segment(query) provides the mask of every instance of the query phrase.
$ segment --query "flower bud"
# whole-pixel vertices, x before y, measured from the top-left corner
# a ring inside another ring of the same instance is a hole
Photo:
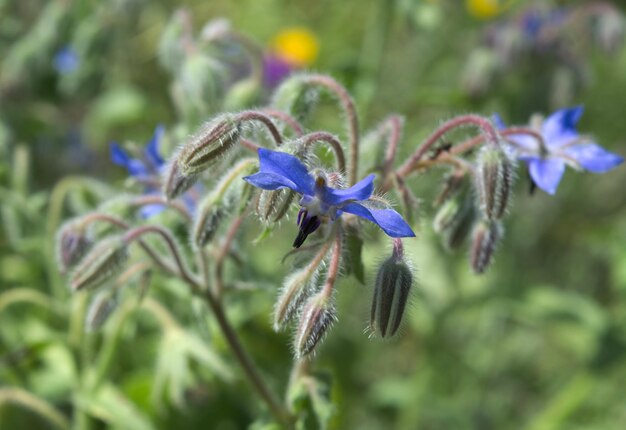
[[[73,220],[66,223],[58,230],[56,240],[56,245],[57,263],[60,271],[63,275],[70,269],[78,263],[92,245],[92,240],[88,237],[85,229],[79,226],[79,222]]]
[[[381,337],[390,337],[395,334],[400,325],[413,280],[412,272],[402,256],[401,242],[397,241],[400,245],[394,247],[394,251],[391,257],[381,264],[377,276],[371,310],[370,327],[374,333],[379,333]]]
[[[102,327],[109,317],[117,307],[119,303],[116,292],[105,291],[97,294],[91,301],[88,308],[85,320],[85,327],[87,331],[92,332],[99,330]]]
[[[237,111],[254,105],[258,102],[261,92],[261,88],[258,81],[252,78],[247,78],[249,79],[242,80],[232,85],[229,89],[224,98],[223,109],[227,111]]]
[[[472,244],[470,250],[470,264],[474,272],[478,274],[482,273],[488,268],[495,250],[503,234],[503,227],[499,221],[482,220],[476,224],[473,231]]]
[[[481,211],[487,219],[493,220],[500,219],[505,213],[509,202],[513,180],[513,173],[514,167],[510,158],[500,146],[495,146],[489,145],[482,148],[478,155],[477,164],[476,183]]]
[[[458,194],[445,201],[440,208],[434,218],[433,223],[433,227],[436,232],[440,234],[447,249],[451,250],[457,248],[464,242],[470,231],[476,212],[473,199],[470,193],[466,191]]]
[[[74,270],[70,278],[70,286],[73,291],[95,288],[103,284],[118,274],[122,269],[128,258],[128,251],[126,243],[118,236],[103,239],[99,242],[87,253]]]
[[[240,126],[230,114],[224,114],[206,124],[195,134],[190,139],[183,147],[179,153],[177,159],[180,170],[184,175],[198,174],[206,169],[215,163],[224,155],[237,144],[241,135],[241,130]]]
[[[194,185],[198,178],[198,174],[184,174],[181,170],[177,159],[175,156],[170,165],[169,165],[163,186],[163,193],[168,200],[172,200],[183,194],[186,191]]]
[[[295,316],[302,307],[303,303],[313,291],[312,284],[316,277],[321,260],[312,262],[307,266],[289,275],[285,280],[279,296],[274,308],[274,321],[273,326],[275,331],[279,331],[285,327]]]
[[[194,223],[192,236],[194,244],[199,248],[202,248],[212,240],[219,227],[221,221],[225,215],[225,209],[219,199],[213,193],[204,199],[196,211],[196,215]]]
[[[319,93],[317,89],[306,84],[302,79],[307,75],[300,75],[296,74],[284,80],[274,93],[272,101],[272,106],[289,114],[295,118],[298,122],[302,122],[309,117],[318,101]]]
[[[336,319],[336,313],[334,305],[331,298],[326,296],[323,291],[309,298],[301,312],[298,327],[295,335],[294,344],[296,355],[298,359],[307,355],[313,351],[329,327]]]
[[[293,190],[286,188],[275,190],[262,190],[257,201],[256,211],[262,222],[273,223],[277,222],[285,216],[294,200],[296,194]]]

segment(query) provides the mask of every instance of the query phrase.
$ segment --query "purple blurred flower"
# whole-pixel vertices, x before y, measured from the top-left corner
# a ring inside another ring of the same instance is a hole
[[[398,212],[391,209],[376,209],[367,204],[372,194],[374,175],[370,175],[348,189],[337,189],[327,186],[327,178],[321,173],[312,175],[304,164],[295,156],[282,152],[278,152],[260,148],[258,151],[260,163],[260,172],[242,179],[257,187],[266,190],[274,190],[282,188],[289,188],[302,195],[300,202],[301,209],[298,218],[299,233],[294,243],[293,247],[300,247],[308,235],[312,233],[320,226],[323,219],[336,220],[344,211],[366,219],[376,224],[388,235],[392,237],[411,237],[416,236]]]
[[[507,136],[510,141],[515,144],[519,158],[527,164],[531,178],[538,187],[550,194],[555,194],[567,164],[577,169],[582,169],[595,173],[604,173],[616,167],[624,161],[623,157],[605,150],[599,145],[580,135],[576,129],[576,125],[583,113],[583,106],[560,109],[542,121],[538,129],[544,139],[545,147],[541,147],[534,137],[527,135],[511,135]],[[506,128],[499,116],[494,115],[495,121],[499,128]]]
[[[65,46],[56,52],[53,62],[55,68],[59,74],[70,74],[78,68],[80,63],[79,58],[77,54],[74,49],[68,46]]]
[[[263,73],[264,85],[268,88],[275,88],[280,82],[291,74],[294,69],[294,67],[280,57],[274,54],[266,54],[263,60]]]

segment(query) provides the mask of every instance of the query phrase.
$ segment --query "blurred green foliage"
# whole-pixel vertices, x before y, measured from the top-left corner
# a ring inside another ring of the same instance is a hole
[[[440,0],[319,1],[253,0],[200,2],[124,0],[98,1],[0,0],[0,428],[104,428],[127,429],[204,428],[267,428],[268,415],[241,376],[207,311],[176,283],[156,275],[143,301],[130,294],[101,331],[85,333],[82,323],[89,296],[69,294],[54,264],[54,233],[64,218],[89,211],[116,192],[104,180],[121,178],[122,173],[109,162],[107,143],[112,140],[146,141],[157,122],[177,127],[181,137],[212,113],[212,106],[195,106],[192,113],[178,107],[171,81],[190,74],[186,96],[198,92],[204,65],[186,63],[167,71],[158,62],[161,36],[178,7],[187,7],[196,30],[217,17],[226,17],[234,28],[265,46],[283,27],[306,26],[318,37],[321,49],[314,69],[331,73],[354,94],[365,130],[392,111],[407,117],[402,155],[406,155],[444,119],[461,112],[500,112],[509,122],[522,123],[535,111],[552,111],[546,72],[552,66],[540,58],[526,58],[476,98],[464,91],[462,76],[472,49],[479,47],[488,22],[470,16],[460,2]],[[321,348],[309,387],[295,386],[288,396],[296,407],[310,412],[307,429],[329,420],[329,428],[468,429],[622,429],[626,420],[622,397],[626,376],[626,216],[625,171],[623,167],[605,176],[567,173],[557,195],[527,194],[528,179],[520,177],[506,237],[494,267],[481,278],[468,273],[465,255],[448,253],[432,232],[430,202],[438,190],[439,176],[432,173],[409,185],[423,198],[417,228],[418,238],[407,247],[419,276],[402,333],[391,341],[369,340],[363,335],[376,265],[386,254],[381,243],[365,248],[365,287],[349,276],[339,285],[339,320]],[[278,264],[285,249],[264,246],[247,255],[242,277],[257,281],[253,290],[244,285],[229,298],[229,315],[273,388],[285,387],[292,358],[285,335],[271,331],[269,314],[286,266]],[[626,95],[626,50],[623,44],[609,56],[592,47],[583,51],[587,81],[568,96],[571,103],[586,105],[581,128],[590,131],[605,148],[626,154],[626,127],[622,108]],[[78,67],[66,74],[55,68],[55,55],[70,46],[78,58]],[[322,108],[316,117],[319,124],[337,129],[334,113]],[[493,20],[513,17],[527,6],[519,2]],[[274,240],[284,244],[291,232],[276,231]],[[547,2],[574,7],[582,2]]]

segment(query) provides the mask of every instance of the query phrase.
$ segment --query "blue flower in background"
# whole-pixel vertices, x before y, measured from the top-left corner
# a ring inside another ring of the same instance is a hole
[[[110,152],[112,162],[117,165],[126,168],[130,176],[147,183],[145,190],[145,194],[160,194],[160,189],[153,184],[149,184],[149,179],[159,175],[165,164],[165,162],[159,153],[159,148],[160,142],[164,133],[164,126],[158,125],[155,129],[154,133],[144,150],[144,157],[141,159],[133,158],[120,146],[114,142],[110,144]],[[162,212],[165,206],[159,204],[153,204],[142,207],[141,214],[145,219]]]
[[[376,224],[388,235],[392,237],[414,237],[414,233],[398,212],[391,209],[376,209],[363,204],[369,200],[373,192],[373,185],[374,175],[370,175],[348,189],[337,189],[327,186],[327,180],[323,174],[312,175],[304,164],[296,157],[283,152],[278,152],[260,148],[258,151],[260,163],[260,172],[242,179],[257,187],[266,190],[274,190],[282,188],[289,188],[302,195],[300,202],[301,208],[298,218],[299,233],[293,245],[296,249],[301,246],[307,236],[315,231],[324,219],[335,220],[344,212],[353,214],[366,219]]]
[[[62,48],[55,54],[53,63],[55,68],[60,75],[69,74],[76,70],[79,66],[79,58],[75,50],[68,46]]]
[[[619,165],[624,161],[623,157],[605,150],[600,146],[578,133],[576,126],[583,112],[583,106],[560,109],[548,117],[537,127],[543,138],[546,147],[541,147],[535,138],[529,135],[510,135],[506,137],[515,145],[518,152],[518,158],[522,160],[527,164],[531,178],[538,187],[550,194],[555,194],[567,164],[577,169],[582,169],[595,173],[604,173]],[[506,128],[499,116],[494,115],[495,122],[500,129]]]

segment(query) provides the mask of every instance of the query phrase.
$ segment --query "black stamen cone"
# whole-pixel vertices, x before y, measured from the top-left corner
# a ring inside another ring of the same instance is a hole
[[[293,247],[298,248],[304,243],[309,234],[313,233],[321,224],[320,219],[316,216],[308,216],[307,212],[301,210],[298,217],[299,232],[295,240],[294,239]]]

